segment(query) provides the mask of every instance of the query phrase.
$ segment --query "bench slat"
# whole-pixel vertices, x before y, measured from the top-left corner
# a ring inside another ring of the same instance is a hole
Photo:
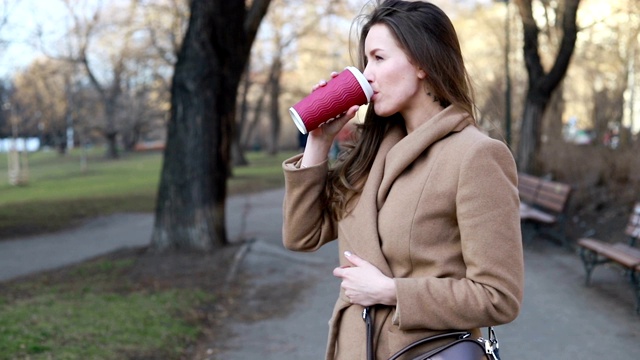
[[[612,246],[626,253],[635,258],[640,259],[640,249],[634,247],[624,243],[619,242],[621,243],[616,243]],[[640,261],[638,261],[638,264],[640,264]]]
[[[542,179],[523,173],[519,173],[518,176],[518,188],[521,200],[528,203],[533,203],[534,201]]]
[[[628,269],[626,273],[629,277],[634,287],[634,291],[636,295],[636,313],[640,315],[640,278],[637,277],[640,273],[640,248],[635,247],[636,240],[640,239],[640,208],[640,202],[636,202],[627,225],[625,233],[629,236],[629,244],[619,242],[611,244],[594,238],[581,238],[576,242],[581,248],[580,254],[586,273],[586,285],[589,285],[592,272],[596,266],[612,261]]]
[[[541,185],[534,203],[535,205],[560,213],[563,211],[569,195],[571,188],[569,185],[551,181],[543,181]]]
[[[578,241],[579,245],[597,253],[602,256],[611,260],[625,267],[633,270],[640,269],[640,250],[633,248],[626,244],[622,243],[610,244],[596,239],[584,238]]]
[[[548,180],[524,173],[518,172],[518,188],[521,205],[520,210],[520,216],[522,223],[533,223],[535,232],[523,236],[523,241],[527,242],[537,234],[544,232],[548,235],[559,241],[564,245],[568,245],[565,230],[565,224],[566,218],[564,213],[571,189],[570,185]],[[550,228],[540,227],[544,225]]]
[[[578,245],[593,251],[597,253],[601,253],[606,248],[612,245],[596,239],[590,238],[582,238],[577,241]]]
[[[529,206],[526,204],[520,203],[520,214],[521,220],[534,220],[545,223],[549,224],[553,224],[557,221],[557,217]]]

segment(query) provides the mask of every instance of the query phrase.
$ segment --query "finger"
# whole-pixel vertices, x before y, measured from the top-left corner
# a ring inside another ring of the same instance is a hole
[[[337,77],[339,73],[334,71],[335,72],[333,72],[329,75],[331,75],[331,78],[333,78]]]
[[[345,297],[350,301],[348,302],[353,303],[353,300],[351,294],[350,294],[345,291]]]
[[[358,111],[360,107],[359,105],[355,105],[350,108],[349,109],[345,115],[346,118],[351,119],[353,118]]]
[[[370,266],[371,264],[367,261],[352,253],[346,250],[345,255],[345,256],[350,263],[357,267]]]
[[[340,285],[340,286],[344,291],[346,296],[350,298],[351,298],[355,295],[352,289],[348,288],[348,286],[345,280],[343,280]]]
[[[334,268],[333,273],[334,276],[337,277],[341,278],[344,277],[344,269],[348,268],[350,266],[340,266],[342,267],[338,267]]]
[[[321,87],[325,86],[327,83],[328,82],[324,80],[320,80],[318,83],[313,86],[312,90],[314,91]]]
[[[325,123],[326,124],[332,123],[334,122],[338,123],[337,127],[340,129],[345,126],[347,122],[354,118],[360,106],[356,105],[347,110],[344,114],[337,118],[329,122]]]
[[[331,126],[333,130],[329,130],[333,133],[337,134],[347,123],[351,118],[350,118],[345,114],[321,125],[321,127],[327,125],[331,125]]]
[[[352,264],[356,266],[359,266],[363,260],[356,255],[352,253],[349,251],[345,251],[344,254],[345,258]]]

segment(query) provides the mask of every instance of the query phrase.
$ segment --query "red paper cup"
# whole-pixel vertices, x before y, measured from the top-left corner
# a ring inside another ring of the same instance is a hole
[[[320,87],[289,109],[290,114],[295,124],[301,133],[305,134],[316,129],[321,125],[345,114],[349,108],[355,105],[360,105],[367,104],[373,95],[373,91],[370,85],[362,73],[354,67],[348,67],[334,78],[327,82],[325,86]]]

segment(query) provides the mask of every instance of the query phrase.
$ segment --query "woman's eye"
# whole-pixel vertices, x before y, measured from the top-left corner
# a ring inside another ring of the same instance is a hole
[[[375,60],[379,61],[384,59],[380,56],[376,55],[375,58]]]

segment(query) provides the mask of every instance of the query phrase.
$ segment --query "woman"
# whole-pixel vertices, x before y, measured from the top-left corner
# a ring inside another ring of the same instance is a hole
[[[330,168],[326,157],[335,136],[359,108],[355,105],[343,117],[310,132],[304,153],[284,162],[286,189],[284,204],[283,243],[289,250],[312,251],[335,239],[339,241],[340,265],[332,274],[342,279],[340,293],[332,313],[326,359],[364,359],[366,334],[362,316],[363,307],[372,306],[374,314],[376,359],[386,359],[406,345],[421,338],[451,330],[468,330],[479,338],[481,327],[507,323],[517,318],[523,294],[523,268],[516,167],[511,153],[503,143],[485,136],[476,126],[470,84],[455,31],[448,17],[437,6],[421,1],[388,0],[377,5],[362,28],[359,46],[361,69],[375,91],[354,145]]]

